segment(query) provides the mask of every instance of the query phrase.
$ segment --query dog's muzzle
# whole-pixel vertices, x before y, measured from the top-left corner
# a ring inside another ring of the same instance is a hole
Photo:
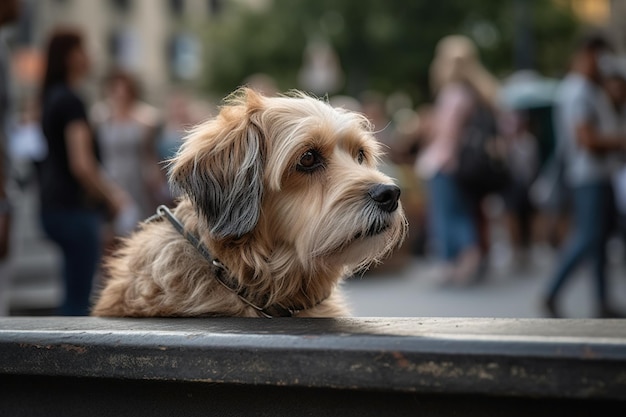
[[[396,185],[382,184],[377,184],[369,189],[368,194],[370,197],[382,211],[390,213],[394,211],[398,208],[398,203],[401,192],[400,188]]]

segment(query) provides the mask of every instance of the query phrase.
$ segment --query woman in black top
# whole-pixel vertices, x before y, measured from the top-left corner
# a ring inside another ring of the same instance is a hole
[[[115,217],[124,203],[124,194],[102,175],[96,154],[96,148],[87,117],[85,105],[76,90],[88,72],[89,64],[80,33],[73,31],[56,31],[50,39],[47,52],[47,65],[41,97],[42,103],[42,128],[48,144],[48,157],[39,165],[41,214],[43,228],[47,236],[58,245],[62,253],[65,296],[60,313],[64,315],[87,315],[89,311],[89,300],[93,279],[100,260],[101,250],[101,225],[103,212]]]

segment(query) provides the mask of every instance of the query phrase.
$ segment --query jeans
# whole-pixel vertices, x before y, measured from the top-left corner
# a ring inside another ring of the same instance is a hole
[[[54,210],[46,210],[41,213],[42,224],[44,231],[49,238],[58,245],[62,253],[62,273],[64,289],[64,300],[60,308],[59,314],[69,316],[80,316],[89,314],[90,306],[90,297],[93,281],[101,256],[101,232],[102,222],[101,215],[97,211],[78,209],[56,209]]]
[[[436,253],[440,259],[450,262],[456,259],[464,250],[478,245],[478,235],[476,225],[472,214],[471,201],[465,196],[452,176],[439,172],[428,181],[429,201],[430,232],[435,244]]]
[[[577,267],[585,260],[590,260],[595,281],[595,287],[597,302],[600,307],[606,307],[607,300],[606,287],[606,246],[614,216],[614,202],[612,186],[609,182],[599,182],[581,186],[573,187],[572,191],[574,214],[571,234],[562,253],[560,261],[548,289],[548,298],[554,300]]]

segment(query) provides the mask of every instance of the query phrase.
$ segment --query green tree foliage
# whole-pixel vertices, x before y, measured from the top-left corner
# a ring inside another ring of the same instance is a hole
[[[225,2],[222,12],[212,20],[204,35],[207,47],[205,88],[212,92],[223,94],[233,90],[250,74],[260,72],[273,76],[281,90],[299,87],[297,77],[307,40],[318,38],[328,41],[338,53],[345,78],[341,93],[356,95],[369,88],[388,93],[399,90],[407,91],[417,102],[429,99],[428,82],[428,69],[437,41],[443,36],[454,33],[466,34],[477,42],[485,65],[500,77],[513,72],[516,28],[516,1],[527,1],[534,68],[546,75],[557,76],[562,74],[570,51],[570,45],[580,26],[569,9],[551,0],[346,0],[273,0],[262,10],[252,9],[239,2]]]

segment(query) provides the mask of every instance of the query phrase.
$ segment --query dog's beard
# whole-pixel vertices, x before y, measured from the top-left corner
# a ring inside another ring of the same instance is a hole
[[[394,213],[390,214],[382,212],[378,209],[372,208],[371,207],[367,210],[365,210],[364,220],[364,231],[358,231],[355,237],[358,239],[362,237],[369,238],[380,234],[392,226]]]
[[[362,204],[358,205],[348,206],[343,209],[339,208],[319,217],[317,221],[308,222],[306,228],[301,235],[307,239],[298,239],[295,243],[299,256],[303,262],[318,261],[328,262],[339,265],[344,265],[349,269],[360,269],[368,265],[379,262],[390,252],[400,244],[404,238],[407,226],[400,207],[395,211],[391,213],[380,210],[374,204]]]
[[[406,224],[405,226],[404,218],[401,214],[401,208],[398,212],[390,213],[376,212],[380,210],[373,209],[362,217],[364,221],[361,230],[357,231],[353,238],[348,240],[336,250],[337,257],[348,264],[353,269],[363,269],[370,265],[381,261],[395,248],[400,244],[404,237]]]

